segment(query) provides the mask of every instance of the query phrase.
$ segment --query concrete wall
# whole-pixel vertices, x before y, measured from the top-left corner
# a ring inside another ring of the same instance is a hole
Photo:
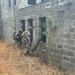
[[[31,19],[33,19],[33,26],[35,26],[34,30],[33,31],[33,41],[34,43],[39,36],[40,31],[39,33],[40,28],[38,27],[40,27],[39,20],[40,17],[50,17],[52,19],[53,23],[52,27],[49,34],[51,39],[51,46],[47,47],[45,52],[41,51],[41,50],[40,48],[40,53],[44,54],[43,55],[43,59],[46,61],[50,61],[48,60],[52,61],[53,64],[58,66],[60,63],[61,68],[66,71],[68,70],[69,71],[75,71],[75,1],[73,0],[66,0],[66,2],[60,3],[59,2],[61,1],[57,0],[51,0],[51,5],[49,5],[48,7],[46,3],[42,3],[34,5],[35,6],[30,6],[20,9],[16,10],[16,16],[15,14],[16,22],[16,28],[17,30],[21,27],[22,23],[21,25],[21,20],[25,20],[26,30],[27,30],[28,25],[28,21],[26,20]],[[14,21],[14,16],[13,12],[12,7],[8,9],[8,5],[7,7],[6,4],[8,2],[3,1],[5,2],[1,4],[4,4],[2,8],[2,13],[3,11],[2,15],[3,23],[4,28],[3,31],[5,39],[9,40],[9,39],[11,40],[13,33],[14,30],[12,26],[14,26],[15,28]],[[47,40],[49,39],[47,36]]]
[[[75,8],[74,9],[75,5],[75,1],[74,0],[71,2],[69,2],[61,4],[60,2],[60,5],[58,0],[54,0],[56,1],[51,1],[51,7],[49,8],[46,7],[46,4],[39,4],[32,6],[22,9],[19,10],[16,14],[16,20],[17,18],[20,22],[21,19],[25,19],[26,21],[26,26],[27,24],[27,19],[33,19],[34,23],[33,24],[35,27],[34,32],[33,30],[34,35],[33,33],[34,38],[33,38],[34,40],[33,41],[34,43],[39,36],[39,17],[51,17],[52,21],[53,21],[53,25],[51,30],[50,31],[50,35],[49,33],[51,40],[51,46],[45,49],[47,50],[44,53],[42,50],[43,57],[45,61],[49,61],[50,60],[51,62],[51,59],[53,64],[58,66],[60,63],[61,68],[66,71],[68,70],[71,71],[75,71],[75,47],[74,48],[75,44],[75,24],[74,26],[75,22],[74,16],[75,14],[75,10],[74,12]],[[57,28],[54,27],[57,26]],[[48,41],[48,38],[47,39]]]
[[[11,7],[9,7],[9,5],[8,0],[3,1],[5,0],[1,0],[1,8],[2,14],[3,28],[3,37],[6,41],[7,40],[11,41],[12,40],[12,36],[14,36],[10,34],[13,34],[14,28],[13,30],[14,26],[14,17],[13,4],[12,6],[13,2],[11,0]]]
[[[2,38],[3,36],[3,27],[2,20],[1,9],[1,0],[0,1],[0,40],[4,39]]]
[[[15,22],[15,16],[14,15],[17,10],[30,6],[29,4],[28,6],[28,0],[16,0],[16,5],[14,5],[14,0],[11,0],[11,6],[9,6],[9,0],[1,0],[1,9],[2,15],[1,13],[3,25],[3,39],[11,41],[13,39],[12,36],[13,38],[13,33],[15,29],[16,23],[17,20],[18,22],[17,18]],[[21,27],[19,26],[16,28],[18,29]],[[19,24],[21,24],[20,22]],[[17,22],[17,24],[18,24],[18,23]],[[1,29],[2,29],[2,28],[1,27]],[[11,32],[11,30],[12,30],[12,31]],[[11,36],[11,34],[12,34],[12,35]]]

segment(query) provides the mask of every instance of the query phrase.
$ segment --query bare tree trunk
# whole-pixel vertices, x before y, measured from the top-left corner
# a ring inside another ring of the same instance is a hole
[[[39,37],[35,45],[32,46],[28,49],[27,54],[32,55],[33,55],[33,54],[36,50],[38,46],[41,41],[41,37]]]

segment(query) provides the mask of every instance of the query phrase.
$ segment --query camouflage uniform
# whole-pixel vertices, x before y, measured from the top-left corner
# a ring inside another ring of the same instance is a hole
[[[23,33],[22,29],[19,29],[18,35],[19,37],[19,44],[21,48],[22,42],[22,33]]]
[[[19,39],[18,32],[14,32],[13,35],[13,39],[15,42],[15,43],[19,45]]]
[[[13,36],[13,40],[16,40],[15,34],[18,32],[14,31]]]
[[[30,32],[28,31],[24,31],[22,34],[22,44],[23,48],[26,47],[24,48],[28,48],[30,44]]]
[[[22,42],[22,38],[21,33],[22,35],[22,30],[20,28],[18,32],[14,32],[13,37],[13,38],[17,44],[17,45],[21,47]]]

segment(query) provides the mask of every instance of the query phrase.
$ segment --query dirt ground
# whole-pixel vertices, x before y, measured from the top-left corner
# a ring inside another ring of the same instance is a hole
[[[22,51],[22,50],[17,47],[13,44],[5,42],[0,42],[0,75],[75,75],[75,74],[69,73],[63,73],[60,71],[54,70],[51,65],[46,65],[43,63],[41,64],[40,58],[36,57],[25,56]]]

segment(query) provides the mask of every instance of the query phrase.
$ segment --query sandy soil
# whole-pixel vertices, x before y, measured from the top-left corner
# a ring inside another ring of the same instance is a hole
[[[16,47],[15,44],[8,43],[4,42],[0,42],[0,75],[75,75],[75,74],[65,73],[65,74],[59,71],[52,69],[51,65],[45,65],[43,62],[41,65],[41,62],[39,58],[38,57],[34,57],[26,56],[23,54],[22,50]]]

